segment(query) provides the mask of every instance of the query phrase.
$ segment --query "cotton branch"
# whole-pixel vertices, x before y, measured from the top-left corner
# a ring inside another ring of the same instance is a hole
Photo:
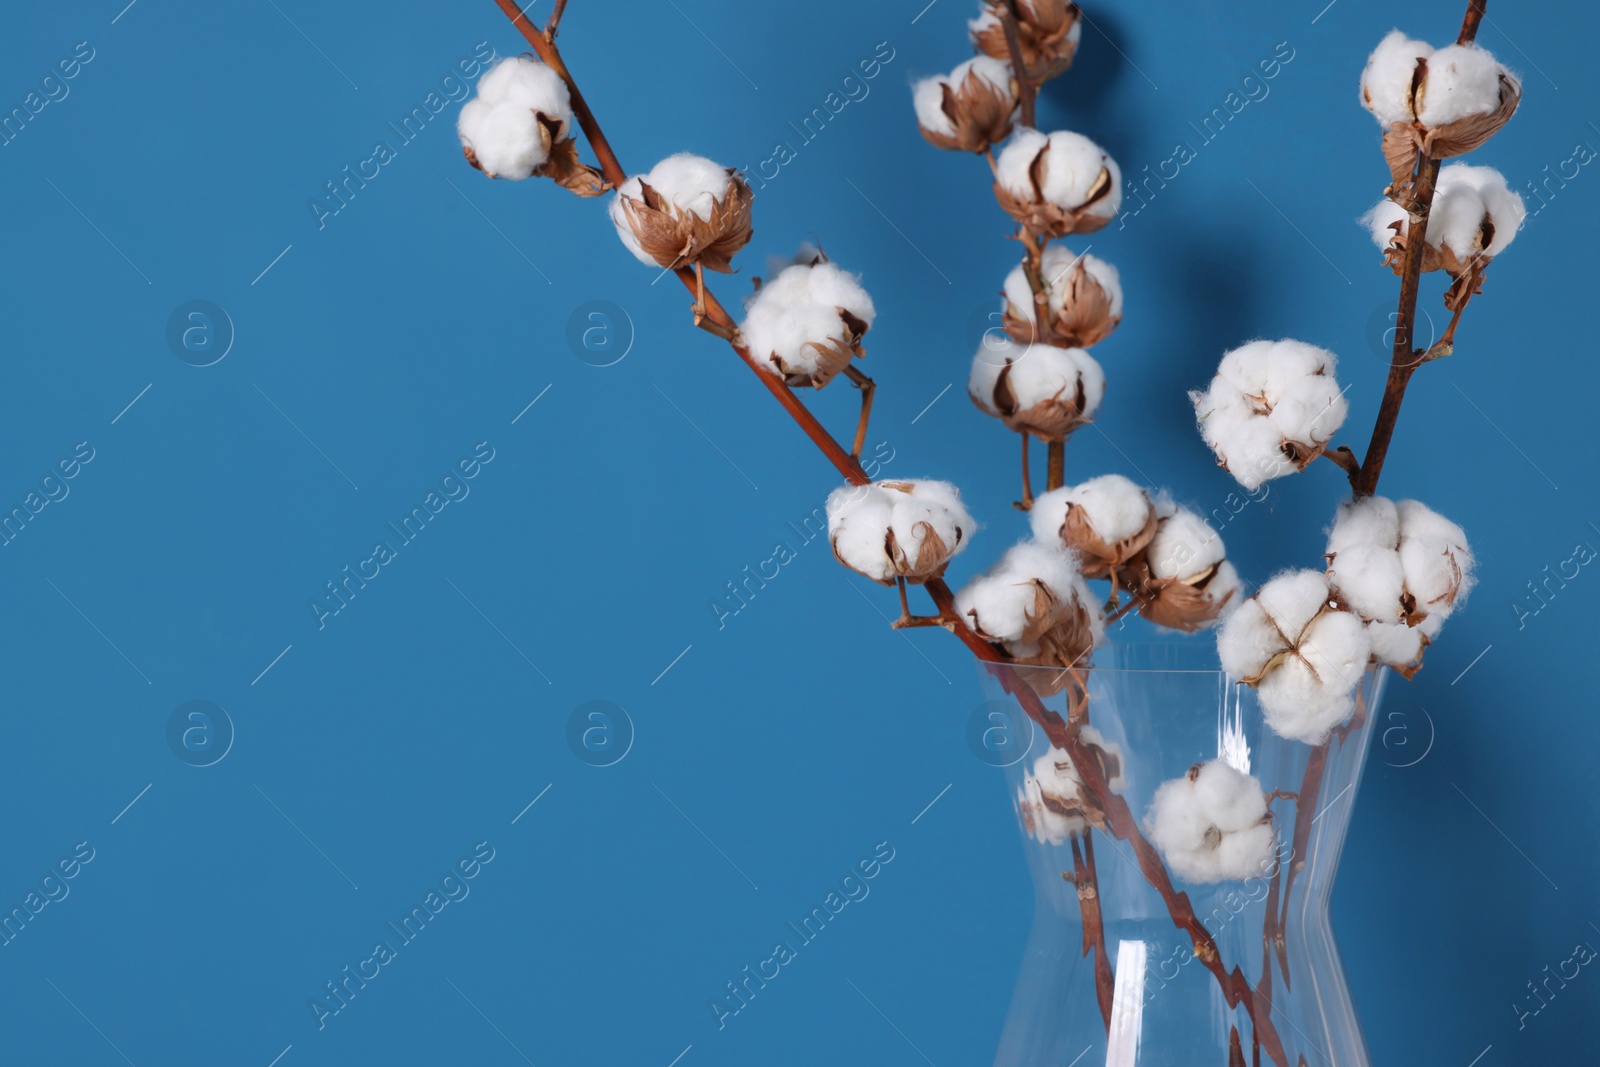
[[[1158,851],[1145,836],[1127,800],[1112,791],[1095,755],[1078,736],[1083,717],[1079,708],[1071,725],[1048,706],[1011,666],[1006,652],[978,635],[956,612],[953,593],[943,579],[930,579],[924,585],[945,626],[980,660],[988,664],[1003,688],[1044,731],[1053,745],[1066,751],[1088,793],[1102,799],[1110,834],[1129,843],[1142,874],[1163,900],[1174,925],[1191,937],[1196,958],[1214,975],[1229,1007],[1244,1006],[1260,1043],[1277,1067],[1290,1067],[1284,1046],[1270,1018],[1270,1003],[1261,1003],[1239,967],[1227,970],[1215,940],[1197,916],[1187,894],[1176,889]],[[528,41],[536,54],[567,83],[572,111],[590,144],[608,181],[619,187],[628,177],[552,40],[531,24],[513,0],[495,1]],[[762,371],[746,347],[731,341],[730,346],[850,485],[866,485],[872,482],[858,461],[836,441],[779,377]],[[734,330],[738,326],[708,288],[699,302],[708,321]],[[701,298],[701,283],[691,266],[674,271],[690,292]]]
[[[1411,217],[1407,232],[1405,259],[1395,327],[1395,340],[1387,382],[1372,436],[1360,469],[1351,474],[1351,485],[1356,498],[1374,495],[1411,376],[1421,364],[1448,353],[1453,345],[1454,331],[1466,300],[1456,309],[1443,350],[1436,345],[1425,353],[1412,347],[1423,258],[1427,247],[1426,230],[1442,162],[1418,148],[1412,177],[1404,191]],[[1470,0],[1456,43],[1471,44],[1485,15],[1487,0]]]

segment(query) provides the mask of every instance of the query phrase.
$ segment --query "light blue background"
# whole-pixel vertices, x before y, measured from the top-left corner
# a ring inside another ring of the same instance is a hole
[[[685,293],[627,256],[602,211],[543,182],[489,183],[461,162],[451,106],[403,147],[391,129],[483,41],[507,55],[523,45],[494,4],[99,1],[7,11],[0,47],[0,109],[10,111],[82,40],[95,57],[0,154],[3,233],[0,501],[9,510],[82,440],[96,456],[0,555],[5,614],[0,905],[12,909],[79,840],[96,856],[0,956],[0,1063],[157,1064],[522,1063],[682,1064],[923,1062],[885,1017],[940,1067],[991,1057],[1030,917],[1031,893],[1001,777],[967,751],[964,724],[980,696],[965,652],[938,632],[891,634],[892,595],[853,578],[790,530],[819,505],[836,478],[721,344],[689,328]],[[1596,890],[1595,576],[1587,568],[1520,624],[1516,605],[1581,542],[1596,548],[1592,239],[1600,219],[1599,179],[1585,167],[1558,189],[1491,273],[1451,358],[1418,374],[1384,481],[1390,495],[1418,495],[1471,531],[1482,580],[1415,682],[1391,690],[1334,902],[1335,922],[1377,1064],[1504,1064],[1592,1059],[1598,979],[1586,972],[1518,1030],[1529,983],[1600,935]],[[1205,511],[1232,489],[1193,432],[1183,389],[1204,382],[1222,349],[1254,336],[1295,336],[1339,351],[1353,409],[1343,440],[1363,448],[1386,368],[1379,337],[1397,285],[1354,220],[1386,182],[1374,122],[1355,102],[1360,66],[1397,11],[1372,1],[1091,6],[1079,66],[1046,90],[1040,123],[1088,132],[1138,177],[1285,41],[1295,58],[1140,214],[1092,239],[1125,278],[1127,321],[1098,351],[1112,383],[1100,420],[1068,449],[1073,477],[1116,471],[1165,484]],[[756,198],[756,238],[723,298],[809,236],[863,276],[880,309],[864,367],[881,385],[873,431],[893,475],[953,478],[988,528],[951,570],[958,582],[1016,538],[1014,441],[961,397],[974,330],[1016,253],[978,160],[933,151],[914,130],[907,83],[965,58],[966,2],[764,5],[713,0],[623,5],[574,0],[560,40],[626,166],[685,149],[753,168],[783,139],[799,153]],[[1536,10],[1494,3],[1480,40],[1523,75],[1526,101],[1479,157],[1521,188],[1600,140],[1590,12],[1574,4]],[[1247,508],[1223,533],[1247,577],[1315,562],[1341,479],[1324,463]],[[896,857],[819,940],[720,1033],[706,1004],[882,840]],[[481,840],[496,850],[471,887],[320,1033],[307,1004]],[[319,632],[307,603],[483,440],[496,456],[418,540]],[[180,763],[164,740],[172,709],[195,698],[224,706],[238,731],[227,758],[203,770]],[[238,330],[228,357],[202,370],[175,359],[164,338],[169,314],[191,298],[221,304]],[[568,750],[567,718],[592,698],[620,703],[637,731],[625,760],[595,769]],[[564,340],[573,309],[598,298],[624,307],[637,336],[615,367],[585,364]],[[894,59],[810,145],[790,130],[882,41]],[[322,229],[308,204],[382,138],[398,155]],[[720,630],[709,603],[783,539],[799,556]],[[1441,43],[1456,32],[1460,3],[1406,4],[1404,28]],[[853,424],[854,392],[840,385],[813,402],[840,436]]]

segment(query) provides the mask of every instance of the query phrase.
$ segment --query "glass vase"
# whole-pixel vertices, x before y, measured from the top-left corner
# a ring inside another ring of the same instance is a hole
[[[1370,1067],[1328,919],[1328,903],[1387,669],[1369,669],[1358,684],[1352,715],[1319,745],[1287,740],[1268,728],[1255,692],[1216,669],[1211,642],[1106,648],[1060,692],[1060,673],[1026,667],[984,670],[993,762],[1003,763],[1035,887],[1036,914],[995,1061],[996,1067]],[[1268,804],[1271,845],[1253,854],[1249,871],[1203,872],[1194,881],[1155,843],[1150,808],[1158,788],[1215,759],[1257,779]],[[1082,742],[1089,737],[1108,790],[1126,802],[1119,822],[1089,796],[1082,809],[1053,807],[1051,820],[1040,807],[1040,757],[1061,759],[1042,727],[1022,715],[1014,692],[1023,684]]]

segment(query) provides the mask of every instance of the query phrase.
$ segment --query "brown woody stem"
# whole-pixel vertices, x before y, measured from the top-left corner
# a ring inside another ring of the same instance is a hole
[[[1021,463],[1023,494],[1021,501],[1016,502],[1014,506],[1020,510],[1029,511],[1033,505],[1034,499],[1031,487],[1031,476],[1029,460],[1029,434],[1023,430],[1020,434],[1021,440]]]
[[[1053,490],[1063,487],[1065,483],[1064,470],[1064,457],[1065,439],[1055,441],[1050,441],[1047,445],[1047,490]]]
[[[1021,126],[1032,128],[1035,124],[1035,107],[1039,84],[1031,77],[1025,64],[1018,26],[1017,0],[1007,0],[1000,8],[999,14],[1011,61],[1013,74],[1017,82]]]
[[[1108,1032],[1111,1022],[1115,981],[1111,963],[1106,953],[1106,941],[1102,916],[1092,841],[1093,831],[1086,828],[1081,835],[1082,843],[1080,852],[1079,835],[1075,834],[1071,836],[1071,848],[1074,865],[1074,876],[1083,924],[1083,954],[1094,953],[1095,982],[1098,1003]]]

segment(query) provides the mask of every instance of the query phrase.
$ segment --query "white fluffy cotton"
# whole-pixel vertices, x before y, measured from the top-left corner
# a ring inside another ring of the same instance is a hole
[[[740,328],[760,368],[774,374],[783,373],[771,357],[776,355],[784,366],[810,376],[819,372],[821,362],[819,348],[844,339],[845,329],[841,310],[870,326],[876,317],[873,302],[856,277],[828,261],[811,264],[797,263],[783,269],[747,300],[746,317]]]
[[[1225,558],[1225,546],[1220,536],[1206,521],[1193,511],[1173,504],[1169,499],[1158,498],[1156,505],[1159,522],[1153,538],[1145,550],[1145,557],[1153,577],[1165,580],[1188,581],[1223,563]],[[1222,599],[1221,594],[1238,586],[1238,576],[1229,567],[1231,579],[1218,589],[1216,576],[1208,587],[1214,599]]]
[[[623,198],[642,199],[641,183],[647,184],[681,213],[691,213],[703,221],[709,219],[715,206],[724,200],[732,186],[728,170],[708,158],[685,152],[675,154],[660,161],[647,174],[630,176],[618,189],[609,206],[610,215],[622,242],[640,261],[650,266],[658,266],[655,259],[641,247],[628,220]]]
[[[996,181],[1013,196],[1026,201],[1034,198],[1030,169],[1036,157],[1044,150],[1044,179],[1040,193],[1045,201],[1068,210],[1080,208],[1095,190],[1103,172],[1109,173],[1110,190],[1089,209],[1092,217],[1109,219],[1115,216],[1120,207],[1122,195],[1120,170],[1115,160],[1089,138],[1071,131],[1057,131],[1047,135],[1035,129],[1022,128],[1017,130],[998,157],[995,171]]]
[[[1436,249],[1447,248],[1463,263],[1479,255],[1492,258],[1507,249],[1526,219],[1526,206],[1521,196],[1510,188],[1503,175],[1492,167],[1453,163],[1441,168],[1426,233],[1427,244]],[[1409,231],[1409,214],[1395,202],[1384,198],[1361,218],[1379,248],[1387,248],[1395,233],[1393,224],[1399,222],[1402,236]],[[1486,221],[1492,229],[1492,238],[1486,247],[1479,247]]]
[[[1123,475],[1107,474],[1086,481],[1076,486],[1068,486],[1049,491],[1037,498],[1029,514],[1034,537],[1044,542],[1059,540],[1061,527],[1069,508],[1079,508],[1102,541],[1111,544],[1131,538],[1143,531],[1152,514],[1152,505],[1147,492]]]
[[[1041,258],[1041,276],[1046,288],[1050,313],[1059,313],[1063,308],[1069,281],[1079,264],[1110,296],[1110,317],[1120,318],[1123,310],[1123,295],[1119,273],[1114,266],[1092,255],[1074,253],[1063,244],[1051,244],[1046,246]],[[1032,316],[1033,294],[1023,268],[1019,263],[1007,276],[1004,286],[1004,297],[1021,315]]]
[[[975,357],[969,378],[969,393],[983,410],[998,417],[1003,414],[994,406],[994,389],[1003,368],[1009,363],[1008,385],[1016,399],[1018,410],[1025,410],[1045,401],[1060,397],[1075,401],[1080,382],[1084,393],[1083,418],[1092,418],[1104,395],[1105,379],[1102,367],[1086,350],[1038,344],[1022,346],[1006,338],[986,337]]]
[[[1474,561],[1462,528],[1415,500],[1395,502],[1374,497],[1341,506],[1328,539],[1329,583],[1341,599],[1364,618],[1386,625],[1423,614],[1435,620],[1434,632],[1472,588]]]
[[[1344,421],[1349,408],[1335,377],[1337,360],[1332,352],[1294,340],[1270,341],[1253,341],[1226,353],[1208,390],[1191,392],[1202,437],[1241,486],[1253,490],[1265,482],[1297,470],[1300,464],[1289,454],[1291,450],[1302,458],[1325,446]]]
[[[559,142],[570,136],[573,120],[567,88],[559,76],[546,65],[525,57],[512,57],[499,62],[478,81],[476,97],[463,107],[458,119],[458,133],[464,147],[471,149],[480,167],[492,177],[511,180],[524,180],[548,160],[549,148],[537,117],[539,113],[560,124],[552,139]]]
[[[874,580],[887,583],[901,576],[920,581],[937,573],[950,558],[964,550],[977,526],[962,503],[956,486],[932,479],[842,486],[829,495],[826,505],[830,539],[836,554],[849,567]],[[896,554],[890,552],[888,535],[893,532]],[[928,535],[935,535],[941,548],[936,550]]]
[[[1435,50],[1424,41],[1407,38],[1400,30],[1393,30],[1383,39],[1371,55],[1361,78],[1361,101],[1383,125],[1418,120],[1432,128],[1473,115],[1491,113],[1500,103],[1500,77],[1505,70],[1490,53],[1477,45],[1453,45]],[[1413,102],[1412,85],[1418,58],[1427,59],[1427,75],[1420,97]]]
[[[1026,775],[1017,795],[1018,807],[1030,832],[1040,843],[1063,844],[1071,834],[1087,829],[1087,821],[1074,811],[1081,810],[1084,800],[1081,777],[1066,750],[1052,747],[1034,761],[1032,772]],[[1078,734],[1084,744],[1102,750],[1104,765],[1116,768],[1106,784],[1114,791],[1126,788],[1126,781],[1122,771],[1126,761],[1121,746],[1107,740],[1092,726],[1084,725]]]
[[[928,131],[953,137],[956,132],[949,118],[943,110],[944,86],[958,94],[969,75],[974,75],[1003,95],[1011,92],[1011,70],[1007,63],[981,54],[958,65],[947,75],[939,75],[919,80],[913,87],[913,103],[919,125]]]
[[[1079,605],[1089,616],[1095,645],[1103,640],[1104,626],[1096,600],[1081,577],[1077,555],[1057,542],[1022,542],[1009,549],[990,569],[972,579],[956,596],[956,611],[963,619],[974,620],[983,633],[1006,644],[1014,655],[1032,655],[1035,650],[1021,645],[1037,600],[1032,582],[1041,582],[1060,602]]]
[[[1268,870],[1275,837],[1264,790],[1258,780],[1217,759],[1196,766],[1185,776],[1165,782],[1158,788],[1145,818],[1147,830],[1175,874],[1189,882],[1203,884],[1258,876]]]
[[[1341,505],[1329,535],[1327,551],[1329,587],[1346,606],[1366,620],[1374,658],[1399,668],[1416,666],[1426,645],[1473,586],[1473,557],[1461,528],[1415,500],[1396,503],[1384,498],[1372,497]]]
[[[1224,619],[1218,634],[1218,652],[1224,670],[1240,679],[1254,679],[1268,727],[1286,738],[1317,744],[1353,711],[1353,693],[1365,670],[1372,646],[1360,617],[1329,607],[1331,594],[1326,576],[1313,570],[1290,571],[1271,580]]]
[[[1409,593],[1415,598],[1417,609],[1442,622],[1466,596],[1475,583],[1474,572],[1475,561],[1462,528],[1413,499],[1397,503],[1401,537],[1399,551]]]

